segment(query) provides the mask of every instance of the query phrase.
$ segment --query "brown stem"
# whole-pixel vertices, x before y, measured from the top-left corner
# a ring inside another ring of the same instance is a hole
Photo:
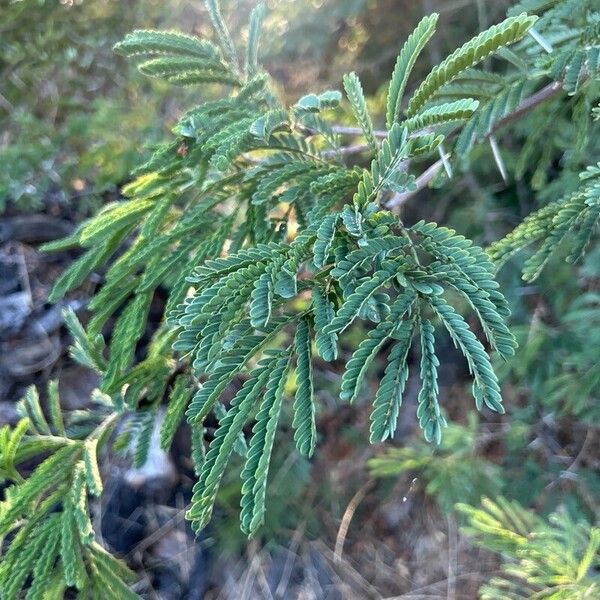
[[[554,81],[544,87],[524,100],[516,109],[495,123],[484,139],[488,139],[499,129],[534,109],[543,103],[555,97],[564,90],[562,82]],[[434,163],[416,179],[416,189],[414,190],[394,195],[386,204],[387,209],[392,209],[397,208],[404,204],[406,201],[428,185],[434,178],[443,166],[443,161],[440,159]]]
[[[486,139],[496,131],[508,123],[519,118],[539,105],[554,97],[563,91],[563,83],[559,81],[554,81],[544,87],[524,100],[516,109],[495,123],[490,132],[486,135]]]
[[[524,100],[516,109],[495,123],[484,139],[488,139],[499,129],[508,123],[519,118],[543,103],[553,98],[563,91],[563,83],[555,80]],[[443,166],[443,161],[439,160],[434,163],[416,179],[416,189],[412,191],[396,194],[386,203],[386,207],[390,209],[397,208],[402,205],[410,198],[426,187],[434,178]],[[354,144],[337,149],[324,151],[319,155],[324,159],[329,159],[341,156],[348,156],[362,153],[371,149],[368,144]],[[341,135],[359,135],[363,133],[361,128],[335,125],[331,130]],[[385,130],[374,130],[374,137],[379,138],[385,138],[389,133]],[[314,134],[317,132],[306,128],[306,134]],[[412,133],[412,137],[424,133],[422,131]],[[404,168],[408,167],[405,162]]]
[[[410,198],[426,187],[435,177],[442,168],[444,162],[440,159],[434,163],[415,180],[416,188],[413,190],[402,193],[395,193],[390,200],[385,204],[388,209],[396,208],[402,205]]]
[[[333,132],[343,135],[363,135],[363,130],[358,127],[350,127],[334,125],[331,128]],[[386,138],[388,134],[387,130],[374,130],[373,133],[376,138]]]

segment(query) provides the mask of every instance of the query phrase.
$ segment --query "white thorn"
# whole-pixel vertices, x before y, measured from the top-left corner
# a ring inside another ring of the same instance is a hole
[[[494,159],[504,182],[507,182],[507,173],[504,162],[501,155],[497,142],[494,136],[490,136],[489,139],[490,147],[491,147]]]
[[[448,159],[449,155],[445,151],[441,142],[438,147],[438,152],[447,175],[450,180],[453,176],[452,167]]]
[[[529,29],[528,34],[548,53],[553,53],[553,47],[549,41],[543,36],[533,27]]]

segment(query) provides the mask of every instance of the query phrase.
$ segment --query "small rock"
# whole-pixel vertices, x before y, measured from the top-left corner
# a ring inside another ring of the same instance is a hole
[[[0,298],[0,336],[5,337],[20,330],[26,319],[30,314],[32,309],[29,294],[25,292],[16,292]]]

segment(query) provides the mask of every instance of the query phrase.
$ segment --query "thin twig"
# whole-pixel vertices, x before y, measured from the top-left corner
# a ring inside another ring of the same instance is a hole
[[[456,522],[453,515],[449,514],[447,517],[448,531],[448,569],[447,594],[447,600],[455,600],[456,596],[456,579],[458,558],[457,543],[458,536]]]
[[[532,110],[541,104],[553,98],[563,91],[563,83],[559,81],[554,81],[527,98],[513,111],[495,123],[491,130],[486,137],[488,137],[506,124],[521,117],[524,114]]]
[[[366,599],[381,600],[381,595],[377,589],[347,560],[336,561],[333,553],[330,548],[325,545],[322,541],[318,540],[313,543],[325,558],[332,563],[334,575],[340,584],[347,584],[351,583],[360,587],[361,593],[361,597]]]
[[[334,562],[338,565],[341,561],[344,543],[349,529],[350,523],[356,510],[373,484],[373,480],[368,480],[354,495],[347,506],[341,521],[339,529],[336,538],[334,553]]]
[[[345,146],[321,152],[320,155],[323,158],[334,158],[337,156],[345,156],[357,154],[372,150],[372,147],[367,144],[354,144],[356,145]],[[362,129],[353,127],[337,126],[332,126],[332,130],[336,133],[344,135],[363,135]],[[414,131],[409,134],[409,139],[415,139],[425,134],[434,132],[430,126],[422,129]],[[373,133],[376,138],[387,138],[389,132],[385,130],[375,130]],[[311,135],[318,135],[317,131],[311,130],[305,128],[307,133]]]
[[[389,596],[382,599],[383,600],[406,600],[427,597],[422,592],[447,584],[447,577],[446,579],[440,580],[427,584],[403,594],[394,596]],[[472,578],[480,578],[484,576],[488,579],[492,577],[503,573],[502,569],[497,569],[483,572],[479,571],[466,572],[462,573],[457,573],[455,577],[456,580],[460,579],[460,580]],[[434,597],[437,599],[441,596],[437,593]]]
[[[287,555],[279,582],[274,592],[275,598],[284,598],[292,571],[292,569],[296,556],[297,551],[301,542],[305,529],[306,523],[304,520],[295,531],[293,535],[288,549],[287,550],[288,555]]]
[[[548,490],[554,487],[563,479],[567,479],[575,473],[581,462],[584,458],[594,438],[594,433],[593,428],[589,427],[586,432],[585,437],[580,449],[575,457],[567,468],[561,471],[558,477],[554,478],[550,483],[545,486],[544,490]]]
[[[507,124],[519,118],[530,111],[536,108],[541,104],[553,98],[564,90],[562,82],[554,81],[530,96],[523,101],[515,110],[496,122],[487,134],[484,139],[487,140],[491,138],[495,132]],[[397,208],[402,205],[410,198],[416,194],[425,187],[432,181],[443,165],[442,160],[439,160],[434,163],[420,176],[416,180],[416,189],[399,194],[395,194],[386,204],[387,208]]]
[[[331,127],[333,132],[342,135],[363,135],[363,131],[360,127],[355,127],[339,126],[335,125]],[[380,138],[386,138],[388,134],[387,130],[374,130],[373,133],[375,137]]]
[[[149,535],[143,539],[128,553],[128,557],[132,557],[136,555],[136,553],[141,553],[164,537],[164,535],[177,528],[181,523],[185,523],[185,514],[191,505],[191,504],[175,512],[173,517],[169,518],[166,522],[156,529]]]

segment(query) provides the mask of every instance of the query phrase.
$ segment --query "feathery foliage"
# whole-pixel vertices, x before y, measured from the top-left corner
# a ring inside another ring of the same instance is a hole
[[[557,249],[566,248],[568,252],[567,258],[568,262],[575,262],[583,256],[597,230],[600,219],[600,164],[589,167],[579,175],[581,185],[576,192],[552,203],[531,214],[507,236],[488,247],[488,255],[498,264],[504,263],[513,255],[531,244],[540,243],[539,248],[526,262],[523,269],[523,277],[527,282],[537,278],[551,256]]]
[[[6,485],[5,498],[0,504],[0,537],[5,549],[0,567],[0,596],[4,600],[45,598],[50,578],[56,578],[54,598],[62,597],[68,588],[77,589],[82,597],[139,598],[128,586],[135,581],[135,576],[126,566],[104,550],[96,540],[90,516],[89,500],[102,494],[102,482],[97,463],[98,446],[105,443],[116,422],[116,407],[111,404],[98,406],[83,422],[81,416],[61,415],[56,386],[53,382],[48,388],[50,420],[46,420],[37,391],[34,387],[29,388],[19,407],[23,419],[11,430],[7,424],[0,431],[0,482]],[[27,473],[32,460],[38,465]]]
[[[390,82],[387,105],[388,134],[378,143],[357,75],[347,75],[342,82],[366,144],[368,168],[347,166],[329,117],[342,98],[336,90],[304,95],[288,108],[278,100],[258,62],[258,33],[262,7],[252,12],[245,67],[240,71],[236,50],[216,0],[207,3],[217,43],[169,32],[135,31],[115,47],[117,51],[140,60],[140,72],[176,84],[224,84],[226,95],[191,108],[174,126],[172,139],[159,146],[123,191],[125,197],[87,222],[65,243],[80,245],[88,250],[58,281],[51,297],[55,300],[79,285],[91,271],[105,269],[104,284],[90,303],[91,320],[86,331],[76,324],[75,356],[102,373],[102,391],[140,419],[138,454],[141,462],[152,423],[165,397],[168,405],[161,430],[161,445],[167,449],[182,418],[190,423],[198,479],[187,515],[197,531],[209,522],[224,471],[236,446],[250,436],[242,476],[241,523],[247,535],[255,535],[264,519],[269,463],[279,422],[290,415],[297,451],[310,458],[318,444],[317,420],[319,392],[312,377],[314,360],[336,361],[346,332],[359,322],[368,330],[343,371],[340,399],[356,401],[372,360],[390,343],[387,365],[372,406],[370,437],[373,443],[391,437],[396,429],[414,338],[420,339],[421,385],[417,415],[426,439],[440,445],[446,421],[437,385],[436,326],[442,325],[464,356],[472,377],[476,409],[504,412],[500,390],[487,350],[477,334],[481,331],[490,350],[506,358],[514,353],[515,341],[506,324],[508,304],[494,279],[494,259],[516,250],[533,235],[522,231],[487,252],[453,230],[422,221],[411,226],[385,207],[390,198],[416,191],[415,165],[432,157],[447,137],[467,130],[492,101],[501,103],[480,124],[488,133],[521,96],[523,72],[510,71],[515,94],[506,95],[506,78],[474,69],[484,58],[524,38],[537,17],[515,14],[463,45],[433,69],[408,100],[405,119],[400,112],[410,72],[435,27],[437,16],[424,18],[402,48]],[[591,173],[584,191],[533,225],[533,232],[553,226],[553,241],[577,227],[589,232],[595,226],[589,213],[597,215],[596,184]],[[147,332],[146,319],[154,295],[160,288],[167,296],[161,327]],[[204,456],[204,421],[213,412],[219,425]],[[227,407],[220,403],[225,392],[236,380],[243,383]],[[103,340],[103,325],[118,314],[110,340]],[[576,96],[588,83],[566,83]],[[475,318],[466,320],[458,310],[466,304]],[[143,357],[139,360],[143,335],[151,336]],[[482,79],[486,85],[467,86],[468,78]],[[577,233],[576,250],[588,243]],[[467,147],[478,137],[472,128]],[[544,68],[537,77],[549,76],[550,68]],[[287,393],[295,385],[293,402]]]
[[[362,130],[367,141],[370,147],[373,151],[377,151],[377,143],[374,136],[373,124],[366,103],[360,81],[357,74],[353,72],[343,76],[343,83],[345,91],[352,108],[355,117]]]
[[[592,526],[583,519],[575,520],[566,512],[551,514],[547,521],[517,504],[500,497],[495,501],[485,498],[480,507],[459,504],[457,508],[469,519],[464,531],[474,537],[479,544],[502,554],[505,560],[501,573],[480,588],[480,596],[485,600],[498,600],[508,598],[546,598],[554,600],[574,600],[594,597],[600,589],[600,580],[598,576],[600,540],[600,529]]]
[[[465,69],[473,67],[486,57],[501,48],[517,41],[527,32],[537,19],[522,13],[521,15],[510,17],[498,25],[494,25],[459,48],[433,69],[409,100],[407,111],[408,116],[413,117],[423,106],[441,87],[453,81]]]
[[[401,51],[398,56],[391,79],[388,92],[387,101],[386,123],[388,128],[392,126],[399,114],[404,92],[411,72],[421,52],[434,33],[438,18],[438,15],[434,14],[429,16],[424,17],[407,39]]]

